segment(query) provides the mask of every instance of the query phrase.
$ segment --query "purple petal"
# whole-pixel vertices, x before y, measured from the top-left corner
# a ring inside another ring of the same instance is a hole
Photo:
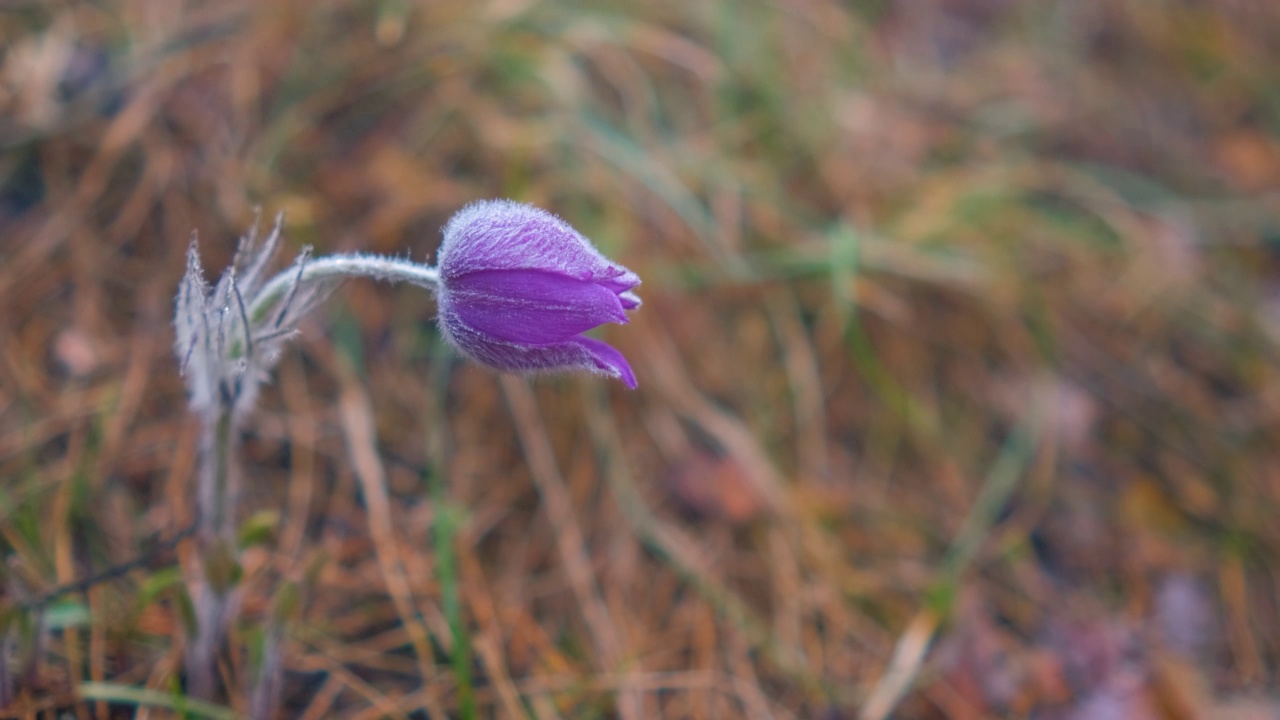
[[[637,383],[634,373],[624,356],[615,348],[601,341],[585,337],[579,337],[571,341],[587,350],[593,360],[597,371],[620,379],[629,389],[636,389]]]
[[[514,271],[485,271],[466,274],[450,281],[441,295],[441,304],[463,324],[477,332],[507,342],[535,345],[542,345],[564,341],[584,331],[607,322],[627,323],[621,299],[608,289],[599,285],[548,272],[518,270]]]
[[[625,292],[640,284],[639,276],[626,269],[612,264],[602,273],[596,275],[593,279],[598,283],[618,293]]]
[[[620,293],[618,296],[622,306],[626,310],[638,309],[642,304],[640,298],[635,294],[629,291]]]
[[[442,309],[441,324],[445,337],[465,355],[475,361],[501,371],[511,372],[586,371],[617,378],[633,389],[637,386],[634,374],[624,357],[615,349],[601,341],[579,336],[557,343],[533,346],[500,341],[476,331],[459,322],[457,316]]]
[[[447,281],[472,272],[490,270],[539,270],[553,272],[586,281],[596,281],[617,292],[626,291],[640,283],[639,276],[604,257],[587,239],[558,217],[541,209],[507,200],[486,200],[470,204],[454,215],[443,230],[443,241],[438,254],[438,263],[443,278]]]

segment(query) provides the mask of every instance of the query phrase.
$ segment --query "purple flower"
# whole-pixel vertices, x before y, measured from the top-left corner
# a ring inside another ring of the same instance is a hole
[[[630,388],[636,388],[636,378],[623,354],[604,342],[580,334],[605,322],[628,323],[626,311],[640,307],[640,299],[630,290],[641,283],[638,275],[600,255],[588,240],[561,219],[541,209],[503,199],[474,202],[458,212],[445,227],[438,257],[438,300],[440,323],[445,338],[473,360],[503,371],[585,370],[618,378]]]

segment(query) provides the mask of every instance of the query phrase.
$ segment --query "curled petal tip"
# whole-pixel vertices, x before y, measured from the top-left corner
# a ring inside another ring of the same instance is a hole
[[[615,377],[620,380],[630,389],[636,389],[638,385],[633,371],[625,357],[615,348],[602,341],[591,338],[581,337],[575,341],[585,349],[592,359],[598,372]]]
[[[642,306],[642,302],[638,295],[629,291],[618,294],[618,297],[622,305],[622,307],[628,310],[637,309]]]

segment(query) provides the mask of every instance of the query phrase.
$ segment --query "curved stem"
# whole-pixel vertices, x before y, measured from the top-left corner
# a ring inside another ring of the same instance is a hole
[[[346,254],[329,256],[307,261],[300,276],[296,267],[289,268],[272,277],[254,296],[247,315],[256,323],[295,285],[304,285],[311,282],[340,279],[353,276],[363,276],[393,282],[407,282],[434,290],[439,281],[439,271],[435,268],[403,259],[371,255]]]

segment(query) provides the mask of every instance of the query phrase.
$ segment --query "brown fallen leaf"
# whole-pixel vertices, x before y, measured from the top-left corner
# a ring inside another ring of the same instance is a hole
[[[703,450],[693,450],[674,464],[663,480],[669,494],[686,511],[697,516],[727,521],[734,524],[743,524],[760,516],[765,509],[765,503],[753,486],[745,468],[732,457],[722,457]]]

